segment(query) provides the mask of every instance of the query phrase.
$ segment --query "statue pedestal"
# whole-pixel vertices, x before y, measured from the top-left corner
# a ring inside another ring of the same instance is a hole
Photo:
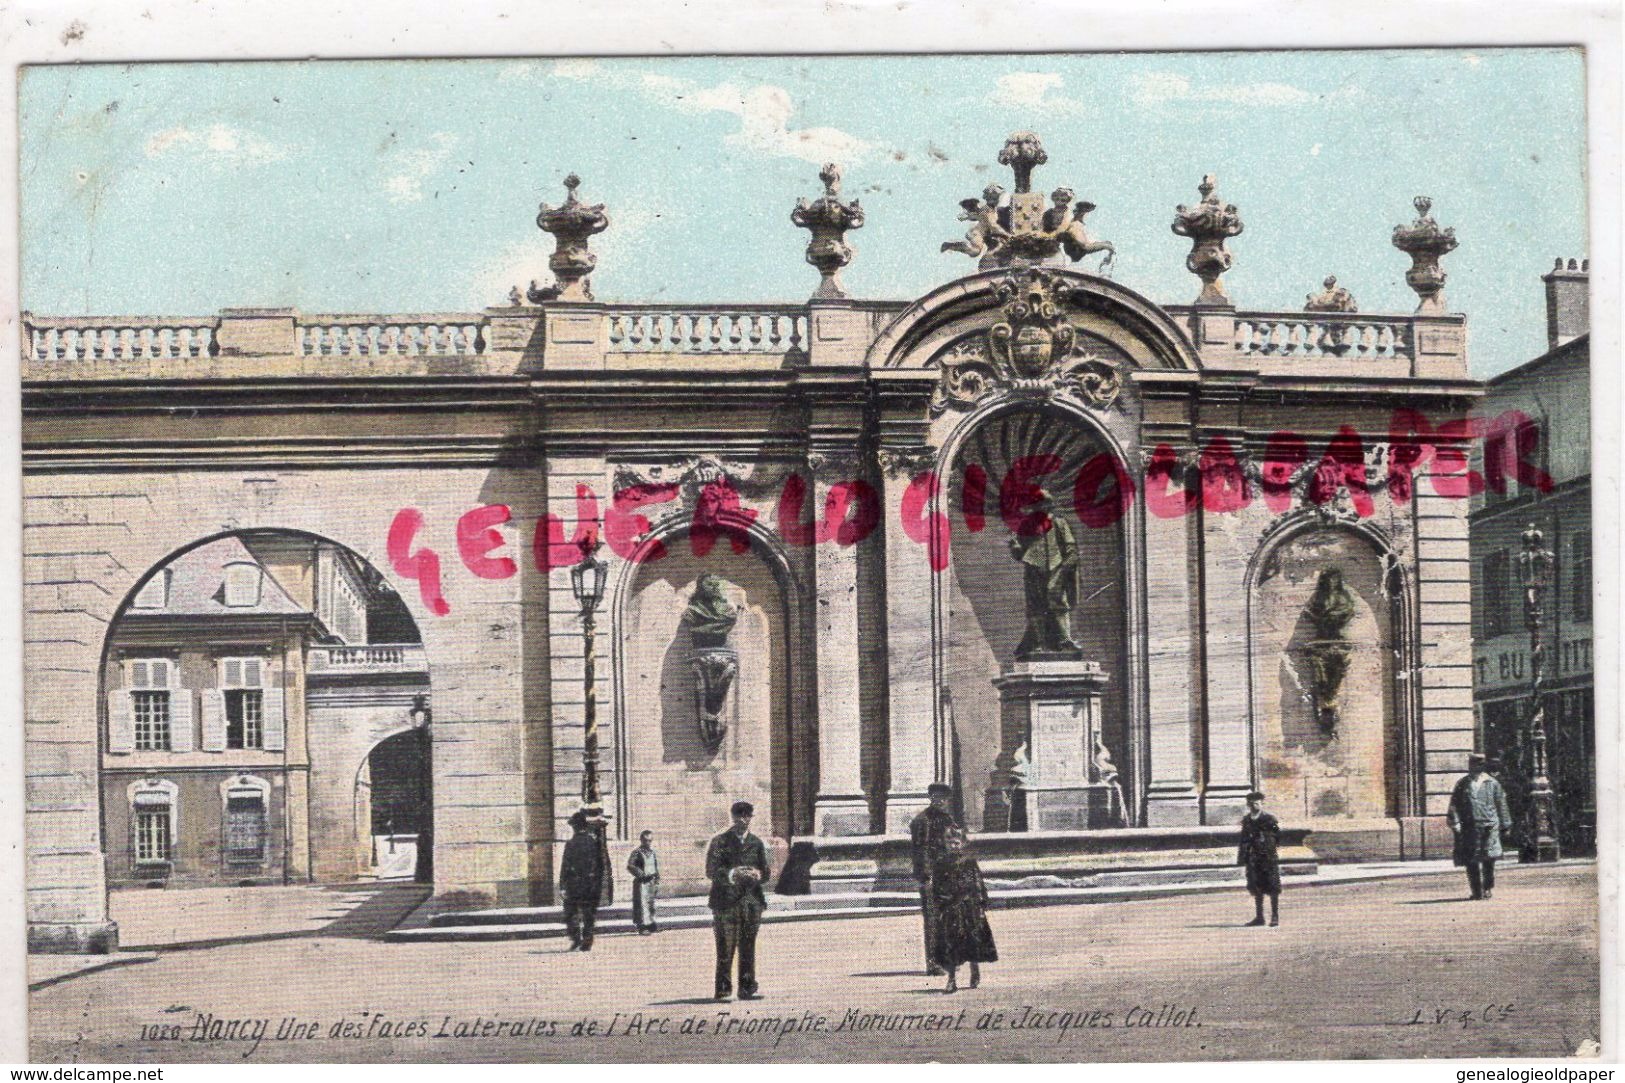
[[[984,831],[1032,830],[1047,831],[1094,829],[1115,826],[1111,780],[1098,777],[1093,754],[1100,736],[1101,696],[1109,678],[1098,663],[1068,658],[1035,658],[1015,663],[993,682],[1001,694],[1002,748],[985,797]],[[1016,753],[1026,747],[1025,765]]]

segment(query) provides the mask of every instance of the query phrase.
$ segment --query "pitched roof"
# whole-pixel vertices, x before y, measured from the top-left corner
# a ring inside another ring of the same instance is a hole
[[[160,608],[139,608],[132,606],[125,612],[127,616],[217,615],[222,616],[269,615],[302,615],[310,612],[295,602],[268,571],[257,561],[239,539],[233,536],[220,539],[184,553],[164,565],[171,575],[165,605]],[[245,562],[259,566],[263,575],[259,603],[252,606],[226,606],[225,601],[225,580],[227,564]]]

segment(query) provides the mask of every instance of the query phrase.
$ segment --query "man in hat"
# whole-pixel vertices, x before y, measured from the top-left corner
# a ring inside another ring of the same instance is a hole
[[[561,864],[560,889],[572,950],[591,951],[598,907],[611,904],[613,895],[613,879],[610,869],[606,833],[607,819],[601,805],[589,803],[581,807],[568,821],[574,833],[566,844]]]
[[[1241,821],[1241,836],[1237,863],[1245,868],[1247,887],[1255,902],[1255,915],[1248,926],[1265,926],[1264,899],[1267,895],[1270,902],[1269,926],[1279,926],[1279,899],[1281,891],[1281,877],[1278,857],[1280,825],[1276,817],[1263,809],[1265,794],[1255,790],[1246,795],[1247,811]]]
[[[711,883],[708,904],[713,913],[716,960],[714,998],[725,1001],[732,994],[734,957],[738,956],[738,987],[740,999],[756,999],[759,995],[755,971],[755,943],[765,902],[762,886],[772,871],[764,843],[748,830],[755,810],[749,802],[737,801],[731,807],[732,826],[712,839],[706,853],[706,874]]]
[[[940,975],[947,972],[939,958],[939,919],[934,892],[935,873],[948,857],[947,840],[950,832],[960,830],[949,808],[953,788],[944,783],[934,781],[926,788],[930,804],[912,820],[910,827],[912,846],[913,872],[921,891],[927,975]]]
[[[1503,855],[1501,833],[1512,829],[1512,819],[1505,792],[1500,783],[1490,775],[1486,756],[1473,752],[1468,759],[1468,774],[1457,782],[1450,801],[1448,820],[1455,837],[1453,858],[1456,865],[1465,866],[1472,900],[1492,898],[1494,883],[1494,862]]]

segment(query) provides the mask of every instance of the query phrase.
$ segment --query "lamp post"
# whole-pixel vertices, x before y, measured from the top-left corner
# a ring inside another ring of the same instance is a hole
[[[1524,862],[1549,862],[1558,860],[1559,848],[1555,820],[1555,796],[1548,777],[1543,691],[1545,663],[1545,645],[1543,640],[1544,596],[1551,583],[1554,563],[1553,552],[1544,546],[1543,534],[1532,522],[1522,535],[1522,548],[1518,557],[1519,577],[1524,590],[1525,623],[1530,635],[1531,669],[1529,732],[1531,752],[1531,772],[1528,820],[1520,859]]]
[[[607,565],[593,556],[601,545],[595,531],[580,542],[581,560],[570,570],[572,589],[580,607],[584,642],[584,737],[582,799],[585,804],[597,804],[601,799],[598,777],[598,734],[595,672],[596,654],[596,611],[602,599],[606,577]]]

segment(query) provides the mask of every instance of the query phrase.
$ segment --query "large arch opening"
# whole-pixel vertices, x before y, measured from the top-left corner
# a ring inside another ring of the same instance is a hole
[[[273,529],[230,532],[198,540],[149,569],[110,621],[101,666],[100,766],[103,849],[109,886],[197,886],[358,880],[375,874],[367,825],[357,821],[358,784],[372,749],[390,735],[425,723],[430,685],[421,636],[406,606],[380,573],[350,548],[306,532]],[[425,807],[418,817],[427,825],[433,812]]]

